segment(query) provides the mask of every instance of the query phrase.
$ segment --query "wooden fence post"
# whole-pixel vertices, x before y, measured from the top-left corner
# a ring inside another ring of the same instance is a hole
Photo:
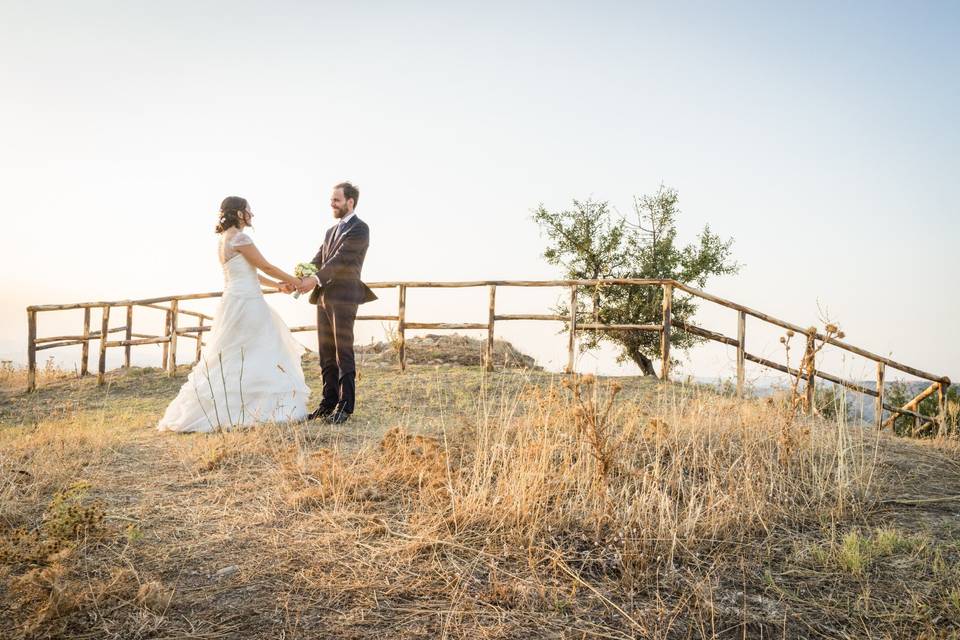
[[[202,346],[203,331],[202,330],[204,327],[205,318],[201,316],[199,319],[199,330],[196,337],[196,345],[194,365],[198,364],[201,358]]]
[[[126,311],[126,319],[125,340],[129,342],[132,338],[133,310],[133,306],[128,304]],[[131,347],[128,343],[124,348],[124,368],[129,369],[131,365]]]
[[[90,330],[91,309],[87,307],[84,308],[83,331],[82,330],[83,338],[81,353],[80,375],[83,376],[89,375],[89,352]]]
[[[165,370],[168,368],[169,346],[169,342],[164,342],[162,349],[162,359],[161,368]],[[164,326],[164,333],[163,337],[169,338],[170,333],[171,315],[170,310],[167,310],[165,315]]]
[[[594,288],[592,300],[593,322],[595,324],[600,324],[599,309],[600,299],[600,289],[598,284]]]
[[[881,429],[883,424],[883,404],[885,392],[885,364],[877,361],[876,383],[877,396],[875,400],[875,422],[878,429]]]
[[[663,284],[662,314],[661,349],[661,358],[662,362],[661,373],[661,380],[669,380],[670,358],[670,347],[672,312],[672,298],[673,288],[672,284]]]
[[[37,312],[33,310],[28,310],[28,335],[27,342],[28,362],[27,385],[27,392],[33,392],[36,388],[36,344],[37,322]]]
[[[806,351],[804,361],[806,364],[806,381],[805,394],[806,414],[814,414],[815,389],[815,331],[807,334]]]
[[[576,341],[577,319],[577,285],[571,285],[570,292],[570,305],[568,349],[568,356],[567,373],[571,374],[575,373],[575,359]]]
[[[175,375],[176,370],[178,319],[178,306],[179,300],[175,299],[171,301],[169,337],[170,343],[167,372],[171,376]]]
[[[738,314],[738,336],[736,360],[737,372],[737,395],[742,397],[744,393],[745,377],[745,331],[746,315],[744,311],[740,310]]]
[[[406,296],[406,285],[399,285],[398,290],[399,298],[398,307],[397,348],[400,370],[405,371],[406,362],[405,359],[405,333],[406,323],[405,318]]]
[[[487,371],[493,371],[494,367],[493,361],[494,359],[494,341],[496,285],[489,285],[488,331],[486,350],[486,358],[485,367]]]
[[[105,381],[107,343],[108,339],[109,320],[111,307],[109,305],[102,307],[101,328],[99,350],[98,373],[97,382],[98,386],[103,385]]]
[[[947,398],[948,384],[944,382],[940,382],[938,389],[938,425],[939,435],[943,436],[947,435]]]

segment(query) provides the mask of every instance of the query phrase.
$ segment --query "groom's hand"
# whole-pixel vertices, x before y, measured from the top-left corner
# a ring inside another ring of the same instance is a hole
[[[301,294],[309,292],[313,290],[316,285],[316,280],[312,278],[302,278],[300,284],[297,289]]]

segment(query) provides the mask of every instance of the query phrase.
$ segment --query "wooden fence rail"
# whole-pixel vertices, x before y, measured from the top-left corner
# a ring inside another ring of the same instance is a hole
[[[580,331],[645,331],[660,333],[661,378],[668,379],[670,367],[670,339],[674,329],[736,348],[737,394],[744,394],[745,363],[749,361],[799,378],[804,382],[805,405],[810,411],[814,405],[815,378],[820,378],[863,394],[876,398],[876,425],[881,428],[891,425],[897,413],[944,429],[946,422],[946,393],[950,383],[949,378],[930,373],[841,341],[810,328],[805,328],[675,281],[664,279],[599,279],[595,280],[554,280],[546,281],[500,280],[449,282],[368,282],[371,288],[398,290],[397,315],[358,315],[357,320],[396,321],[396,341],[400,369],[406,368],[406,330],[424,329],[443,330],[487,330],[483,365],[489,370],[493,368],[493,348],[496,323],[510,321],[549,321],[566,323],[568,328],[568,373],[575,372],[576,336]],[[200,360],[204,333],[211,331],[212,316],[180,307],[182,302],[220,297],[223,292],[210,292],[142,299],[31,306],[27,308],[28,326],[28,392],[36,388],[37,351],[67,346],[82,345],[80,375],[88,375],[90,342],[99,341],[98,383],[104,383],[107,349],[124,348],[124,367],[129,367],[131,347],[158,344],[163,346],[162,367],[172,376],[176,372],[178,338],[195,340],[194,363]],[[487,321],[478,323],[410,322],[406,316],[407,291],[416,288],[471,288],[487,287],[489,294]],[[599,322],[597,287],[610,285],[657,287],[661,289],[662,317],[659,324],[604,324]],[[808,365],[799,370],[746,352],[746,316],[805,336]],[[560,287],[569,289],[569,315],[545,314],[496,314],[497,287]],[[673,299],[680,292],[737,311],[737,338],[688,323],[675,320],[672,313]],[[863,357],[877,364],[877,389],[872,389],[816,369],[813,362],[816,341]],[[887,367],[933,382],[923,392],[900,408],[884,403],[884,380]],[[82,334],[37,338],[37,320],[40,313],[77,309],[84,310]],[[133,332],[134,310],[138,307],[165,312],[163,335],[157,336]],[[579,289],[593,287],[591,322],[581,321],[586,317],[578,305]],[[936,392],[939,396],[939,413],[934,418],[915,411],[921,401]],[[110,329],[110,315],[113,308],[124,308],[126,325]],[[90,332],[91,309],[100,309],[101,331]],[[196,319],[196,326],[180,326],[180,315]],[[292,332],[315,331],[315,325],[289,327]],[[122,340],[108,340],[107,335],[123,332]],[[883,410],[892,415],[884,421]],[[266,295],[277,292],[265,289]]]

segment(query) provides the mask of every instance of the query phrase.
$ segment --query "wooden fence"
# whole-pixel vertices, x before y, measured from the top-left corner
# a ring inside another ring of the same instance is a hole
[[[802,327],[672,280],[650,279],[602,279],[596,280],[431,282],[386,282],[368,283],[371,288],[397,288],[399,301],[396,315],[358,315],[356,319],[397,322],[398,356],[401,371],[406,367],[405,331],[417,329],[446,330],[483,330],[487,332],[485,366],[492,370],[492,354],[496,323],[508,321],[559,321],[568,324],[568,373],[574,373],[577,331],[642,331],[660,333],[661,378],[668,379],[670,363],[670,336],[674,329],[736,348],[737,392],[743,394],[745,361],[749,361],[803,379],[805,386],[805,404],[808,409],[814,406],[815,378],[819,378],[875,398],[876,425],[881,428],[891,425],[897,415],[914,417],[916,428],[946,427],[946,395],[950,380],[843,342],[833,337]],[[211,329],[212,316],[182,308],[180,302],[221,297],[222,291],[135,300],[28,306],[28,392],[36,388],[37,351],[82,344],[80,373],[89,374],[90,343],[96,341],[99,347],[98,384],[104,384],[107,349],[123,347],[125,367],[129,367],[132,346],[159,344],[163,346],[162,366],[172,375],[176,371],[178,338],[195,340],[195,362],[199,361],[203,334]],[[587,314],[578,311],[578,290],[609,285],[662,287],[662,320],[655,324],[599,324],[595,297],[591,323],[582,321]],[[488,320],[483,323],[449,323],[407,322],[406,317],[407,290],[415,288],[466,288],[487,287],[489,292]],[[746,352],[746,319],[747,315],[806,337],[803,371]],[[569,287],[569,314],[496,314],[496,295],[498,287]],[[672,317],[672,303],[675,290],[739,312],[736,339],[689,323],[679,322]],[[815,340],[871,360],[876,364],[876,390],[817,369],[814,360],[816,353]],[[900,408],[884,402],[884,380],[889,367],[932,382],[922,392]],[[84,309],[82,334],[37,338],[37,318],[40,313]],[[133,332],[133,310],[137,307],[165,311],[164,335],[156,336]],[[920,402],[934,393],[938,394],[939,414],[931,418],[916,411]],[[111,309],[124,309],[126,322],[122,327],[110,328]],[[100,330],[91,332],[91,309],[100,309]],[[290,326],[292,332],[314,331],[316,326]],[[181,316],[196,320],[196,326],[180,326]],[[109,340],[111,334],[123,334],[121,339]],[[883,420],[884,409],[892,415]]]

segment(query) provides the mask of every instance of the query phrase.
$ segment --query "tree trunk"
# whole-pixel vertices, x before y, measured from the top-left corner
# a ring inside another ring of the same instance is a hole
[[[650,376],[657,377],[657,373],[654,368],[652,360],[638,350],[634,350],[630,355],[632,360],[638,365],[645,376]]]

